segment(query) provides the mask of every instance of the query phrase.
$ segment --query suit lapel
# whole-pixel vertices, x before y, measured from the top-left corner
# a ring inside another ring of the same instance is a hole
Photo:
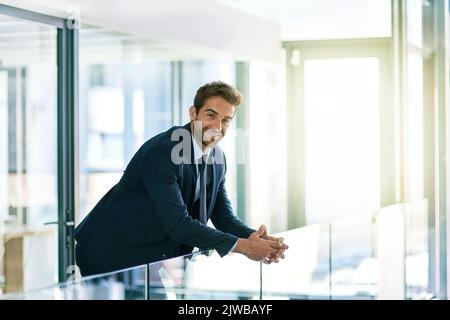
[[[191,136],[191,134],[192,136],[190,122],[183,127],[190,132],[190,156],[191,160],[190,163],[186,164],[187,169],[188,173],[190,176],[188,181],[190,181],[193,188],[191,189],[189,201],[190,201],[189,212],[192,212],[195,198],[196,184],[197,184],[198,174],[195,163],[195,159],[193,146],[193,142]]]

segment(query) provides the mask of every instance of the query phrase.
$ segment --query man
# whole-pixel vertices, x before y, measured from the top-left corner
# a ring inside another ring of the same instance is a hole
[[[234,88],[222,82],[212,82],[199,88],[194,99],[194,104],[189,110],[191,122],[183,127],[174,127],[148,140],[132,158],[119,182],[105,195],[75,230],[76,248],[76,261],[83,276],[111,271],[152,262],[189,253],[195,248],[214,248],[222,257],[232,251],[243,254],[250,259],[266,263],[277,262],[279,258],[284,258],[284,250],[288,248],[281,239],[269,236],[263,225],[256,231],[249,228],[234,215],[224,186],[226,167],[224,154],[217,144],[225,135],[241,99],[241,94]],[[206,225],[209,218],[217,229]]]

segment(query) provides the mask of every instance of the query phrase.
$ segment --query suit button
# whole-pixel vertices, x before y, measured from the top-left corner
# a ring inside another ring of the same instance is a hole
[[[167,257],[166,253],[165,255],[164,253],[161,257],[161,259],[166,259]]]

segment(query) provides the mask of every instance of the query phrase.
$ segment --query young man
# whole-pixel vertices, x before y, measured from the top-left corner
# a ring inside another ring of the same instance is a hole
[[[191,122],[182,127],[174,127],[148,140],[135,154],[128,165],[121,179],[99,202],[75,230],[76,248],[76,261],[83,276],[111,271],[152,262],[190,253],[194,247],[215,249],[222,256],[232,252],[242,253],[252,260],[270,263],[284,257],[284,250],[288,248],[282,238],[269,237],[263,225],[257,231],[249,228],[234,215],[224,185],[226,169],[226,163],[223,151],[216,145],[225,135],[242,96],[236,89],[222,82],[211,82],[199,88],[194,99],[194,104],[189,110]],[[208,219],[212,221],[216,229],[206,226]]]

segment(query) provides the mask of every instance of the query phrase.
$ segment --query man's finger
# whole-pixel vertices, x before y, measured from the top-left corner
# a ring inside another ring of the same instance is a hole
[[[284,250],[288,249],[290,247],[288,245],[281,241],[279,241],[279,245],[280,243],[282,245]]]
[[[284,239],[282,238],[280,238],[277,240],[279,244],[283,246],[284,249],[287,249],[288,247],[288,245],[284,243]]]
[[[278,249],[276,256],[274,256],[274,258],[279,259],[285,259],[284,251],[285,250],[281,249],[279,251]]]
[[[275,241],[267,240],[269,241],[272,248],[279,249],[288,249],[289,247],[287,245],[280,241]]]
[[[276,237],[268,235],[267,235],[266,239],[269,240],[277,241],[280,240],[283,242],[284,242],[284,238],[282,237]]]
[[[269,236],[268,240],[270,240],[278,242],[280,245],[280,246],[284,245],[284,238],[271,237]]]
[[[277,250],[275,253],[269,255],[269,258],[273,260],[276,259],[279,253]]]
[[[278,241],[268,240],[266,240],[270,242],[269,243],[271,247],[272,248],[277,250],[282,248],[282,247]]]
[[[266,228],[264,224],[262,224],[256,232],[256,233],[258,236],[259,237],[264,236],[262,235],[266,234]]]
[[[267,238],[267,229],[265,225],[263,223],[260,228],[262,227],[262,231],[263,230],[260,236],[260,237],[264,239]]]
[[[276,259],[279,259],[283,257],[284,255],[284,251],[285,250],[281,249],[279,250],[278,251],[276,257]]]

